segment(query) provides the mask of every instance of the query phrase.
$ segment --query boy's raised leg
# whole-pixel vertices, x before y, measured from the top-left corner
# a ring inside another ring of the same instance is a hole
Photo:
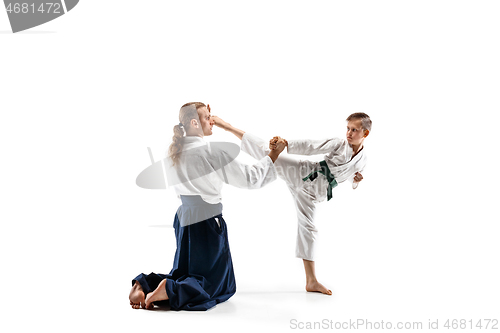
[[[332,295],[332,292],[320,283],[318,281],[315,274],[315,262],[304,259],[303,259],[306,276],[306,291],[311,292],[320,292],[327,295]]]

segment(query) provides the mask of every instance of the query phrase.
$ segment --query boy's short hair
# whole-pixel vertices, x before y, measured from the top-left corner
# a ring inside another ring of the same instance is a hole
[[[371,131],[372,122],[370,118],[367,114],[363,113],[352,113],[346,120],[346,121],[359,120],[357,119],[361,120],[363,129],[370,131]]]

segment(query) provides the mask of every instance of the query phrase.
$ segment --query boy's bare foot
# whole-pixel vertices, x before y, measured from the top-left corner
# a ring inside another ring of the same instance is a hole
[[[332,292],[321,284],[322,283],[319,283],[316,277],[315,270],[315,262],[310,260],[303,259],[304,266],[306,274],[306,291],[311,292],[319,292],[328,295],[332,295]]]
[[[129,294],[130,304],[134,309],[138,309],[141,307],[145,308],[145,295],[143,290],[141,286],[138,281],[136,281]]]
[[[332,295],[332,291],[328,289],[320,283],[318,281],[314,281],[306,284],[306,291],[311,292],[320,292],[327,295]]]
[[[168,294],[167,296],[165,285],[166,287],[166,279],[163,279],[158,286],[153,292],[147,294],[147,296],[145,302],[145,308],[150,310],[154,308],[154,306],[153,302],[158,301],[164,300],[168,300]]]

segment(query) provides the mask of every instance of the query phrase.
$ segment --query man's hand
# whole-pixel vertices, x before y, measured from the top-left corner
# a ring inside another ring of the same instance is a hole
[[[278,136],[276,136],[272,138],[269,143],[269,147],[271,150],[280,149],[280,152],[285,148],[289,145],[288,144],[286,140]]]
[[[274,146],[276,147],[273,149],[271,149],[280,153],[286,148],[285,140],[281,139],[277,141]]]
[[[277,137],[273,137],[275,138],[271,139],[270,144],[271,151],[268,156],[272,159],[273,163],[275,162],[281,152],[285,149],[286,145],[284,139]]]

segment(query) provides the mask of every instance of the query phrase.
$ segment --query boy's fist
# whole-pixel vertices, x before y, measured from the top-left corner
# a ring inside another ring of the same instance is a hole
[[[356,172],[355,176],[354,177],[354,181],[355,183],[359,183],[363,178],[364,177],[360,174],[362,173]]]

